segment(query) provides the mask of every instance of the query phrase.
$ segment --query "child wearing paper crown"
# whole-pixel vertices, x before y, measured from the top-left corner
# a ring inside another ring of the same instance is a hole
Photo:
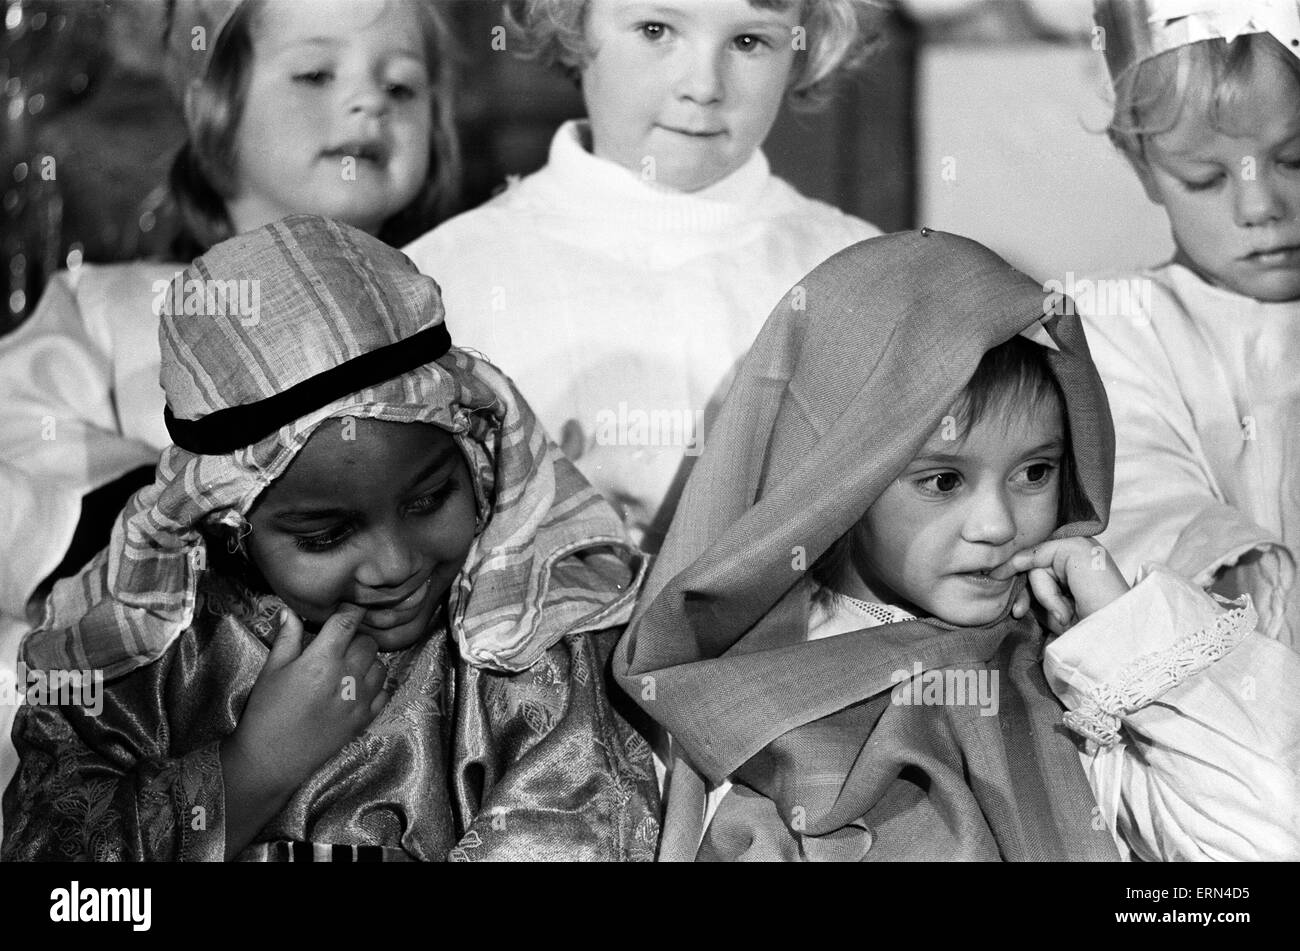
[[[449,36],[434,0],[342,0],[320,3],[249,0],[176,0],[170,6],[164,55],[169,76],[185,104],[188,137],[173,166],[171,189],[185,226],[175,261],[81,266],[54,276],[32,317],[0,345],[0,544],[24,556],[0,559],[0,615],[22,618],[30,606],[37,617],[46,579],[75,572],[105,543],[112,517],[133,490],[148,481],[167,438],[162,422],[163,397],[158,385],[157,319],[161,298],[184,263],[222,239],[294,212],[329,215],[399,245],[427,229],[456,188],[458,161],[452,116]]]
[[[805,277],[807,313],[779,304],[737,375],[713,437],[695,469],[634,620],[614,656],[621,684],[672,736],[678,753],[667,805],[661,857],[673,859],[1076,860],[1300,857],[1300,657],[1257,632],[1249,599],[1225,605],[1168,571],[1157,571],[1131,588],[1094,537],[1105,526],[1111,483],[1112,436],[1105,396],[1077,318],[986,248],[961,237],[926,231],[867,240],[835,255]]]
[[[1293,0],[1215,0],[1195,3],[1123,0],[1100,0],[1095,8],[1116,97],[1110,137],[1128,159],[1150,198],[1167,212],[1177,250],[1172,262],[1120,277],[1143,291],[1117,313],[1096,302],[1079,301],[1091,347],[1110,399],[1117,436],[1116,486],[1110,527],[1102,538],[1130,578],[1145,561],[1160,562],[1224,594],[1252,593],[1267,634],[1300,648],[1300,587],[1295,580],[1300,527],[1300,360],[1300,5]]]
[[[297,215],[221,243],[195,262],[179,279],[260,281],[262,306],[254,322],[223,313],[194,316],[164,312],[160,328],[168,427],[175,444],[165,450],[153,484],[135,494],[115,526],[112,542],[79,576],[56,583],[43,625],[24,639],[20,655],[29,669],[103,671],[102,709],[26,704],[13,729],[21,768],[4,796],[4,859],[178,860],[631,859],[652,857],[657,837],[657,792],[649,748],[611,706],[604,686],[606,661],[638,591],[642,566],[616,516],[548,439],[510,382],[492,366],[450,345],[437,285],[398,252],[358,230],[321,218]]]
[[[511,185],[496,199],[441,226],[406,249],[418,266],[442,281],[457,339],[489,356],[522,387],[546,428],[598,489],[614,502],[643,548],[657,549],[688,466],[705,441],[713,401],[774,303],[796,279],[829,253],[879,231],[871,225],[801,195],[771,173],[761,147],[785,99],[799,106],[826,98],[837,75],[859,59],[883,6],[866,0],[679,0],[650,4],[631,0],[516,0],[507,5],[514,49],[560,67],[580,85],[589,118],[558,129],[545,168]]]

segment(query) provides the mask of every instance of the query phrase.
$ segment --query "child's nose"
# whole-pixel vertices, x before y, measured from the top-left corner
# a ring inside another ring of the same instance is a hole
[[[723,95],[723,84],[722,67],[719,54],[711,49],[685,50],[681,71],[677,81],[677,93],[679,97],[688,99],[700,105],[710,105],[720,100]]]
[[[399,585],[410,579],[419,565],[418,553],[399,532],[380,532],[375,535],[356,573],[357,582],[368,587],[383,587]]]
[[[963,528],[963,539],[969,542],[996,545],[1004,545],[1013,540],[1016,534],[1015,516],[1003,491],[990,489],[974,495]]]
[[[382,84],[370,79],[356,81],[345,93],[345,107],[348,114],[359,113],[369,117],[380,117],[388,110],[388,99],[385,88]]]
[[[1243,227],[1265,224],[1281,219],[1285,212],[1282,188],[1267,174],[1252,175],[1248,177],[1243,173],[1237,183],[1234,212],[1238,226]]]

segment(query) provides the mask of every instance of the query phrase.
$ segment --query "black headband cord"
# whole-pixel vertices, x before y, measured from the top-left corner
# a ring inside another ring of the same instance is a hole
[[[284,426],[343,397],[394,378],[445,356],[452,345],[446,326],[440,323],[399,341],[361,355],[298,383],[282,392],[252,403],[225,408],[196,419],[179,419],[166,407],[164,417],[167,430],[176,445],[196,454],[224,455],[258,442]]]

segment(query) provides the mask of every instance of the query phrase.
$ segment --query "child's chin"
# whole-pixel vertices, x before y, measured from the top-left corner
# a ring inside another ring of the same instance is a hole
[[[932,616],[946,623],[960,627],[981,627],[994,623],[1005,613],[1007,598],[982,600],[976,603],[966,600],[955,599],[949,602],[933,604],[929,609]]]
[[[1234,262],[1217,267],[1209,267],[1196,263],[1192,270],[1198,270],[1202,279],[1238,295],[1266,303],[1279,303],[1300,300],[1300,268],[1290,266],[1262,267],[1242,262]]]
[[[1229,287],[1237,293],[1265,303],[1282,303],[1300,300],[1300,272],[1270,274],[1248,281],[1236,282],[1236,286]]]
[[[376,629],[363,626],[360,630],[373,638],[381,652],[390,652],[402,650],[421,642],[427,638],[429,633],[427,621],[421,624],[422,618],[403,625],[385,629]]]

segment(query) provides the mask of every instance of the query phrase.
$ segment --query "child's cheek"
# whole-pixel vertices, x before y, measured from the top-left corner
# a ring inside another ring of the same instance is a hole
[[[338,564],[338,559],[326,555],[303,552],[291,543],[278,553],[272,573],[263,571],[275,594],[284,600],[303,620],[307,626],[318,629],[335,611],[340,603],[346,599],[349,590]]]

